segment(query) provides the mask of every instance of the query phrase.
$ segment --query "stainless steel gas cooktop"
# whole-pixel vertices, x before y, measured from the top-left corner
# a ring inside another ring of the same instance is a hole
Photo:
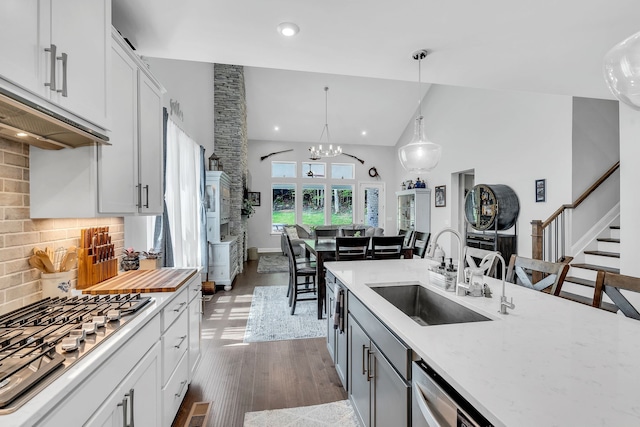
[[[6,414],[14,411],[58,377],[67,369],[115,332],[130,320],[151,301],[151,297],[143,297],[139,294],[118,294],[114,295],[83,296],[68,298],[47,298],[11,312],[0,316],[0,414]]]

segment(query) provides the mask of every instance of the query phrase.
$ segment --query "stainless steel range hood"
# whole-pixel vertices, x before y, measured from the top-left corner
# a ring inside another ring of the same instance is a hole
[[[98,144],[109,144],[109,138],[56,112],[34,103],[0,87],[0,137],[30,144],[40,148],[56,150],[64,148],[73,148]]]

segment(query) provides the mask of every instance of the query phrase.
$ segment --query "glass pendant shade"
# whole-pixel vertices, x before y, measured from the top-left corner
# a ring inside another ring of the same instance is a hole
[[[432,171],[438,164],[441,157],[442,148],[440,145],[427,140],[424,130],[423,115],[416,118],[414,136],[412,141],[398,150],[399,159],[404,169],[411,172],[422,173]]]
[[[619,101],[623,102],[636,110],[640,110],[640,33],[637,33],[617,44],[604,56],[604,77],[611,91]]]

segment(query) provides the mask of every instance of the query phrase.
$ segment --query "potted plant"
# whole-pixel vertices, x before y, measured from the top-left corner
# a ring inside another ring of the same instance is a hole
[[[140,260],[140,270],[148,270],[157,269],[161,267],[160,260],[161,251],[152,248],[147,251],[142,251],[144,258]]]
[[[139,252],[130,247],[124,250],[124,254],[121,262],[121,266],[123,271],[135,270],[139,269],[140,264],[139,259]]]

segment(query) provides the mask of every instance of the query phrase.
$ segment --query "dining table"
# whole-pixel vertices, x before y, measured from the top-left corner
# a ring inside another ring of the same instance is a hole
[[[328,238],[326,239],[304,239],[305,251],[305,255],[308,259],[312,254],[316,260],[316,280],[318,291],[317,313],[318,319],[322,319],[324,312],[324,306],[326,291],[326,287],[324,261],[332,261],[336,259],[336,244],[335,239]],[[404,259],[409,259],[413,257],[413,247],[403,247],[402,251]]]

